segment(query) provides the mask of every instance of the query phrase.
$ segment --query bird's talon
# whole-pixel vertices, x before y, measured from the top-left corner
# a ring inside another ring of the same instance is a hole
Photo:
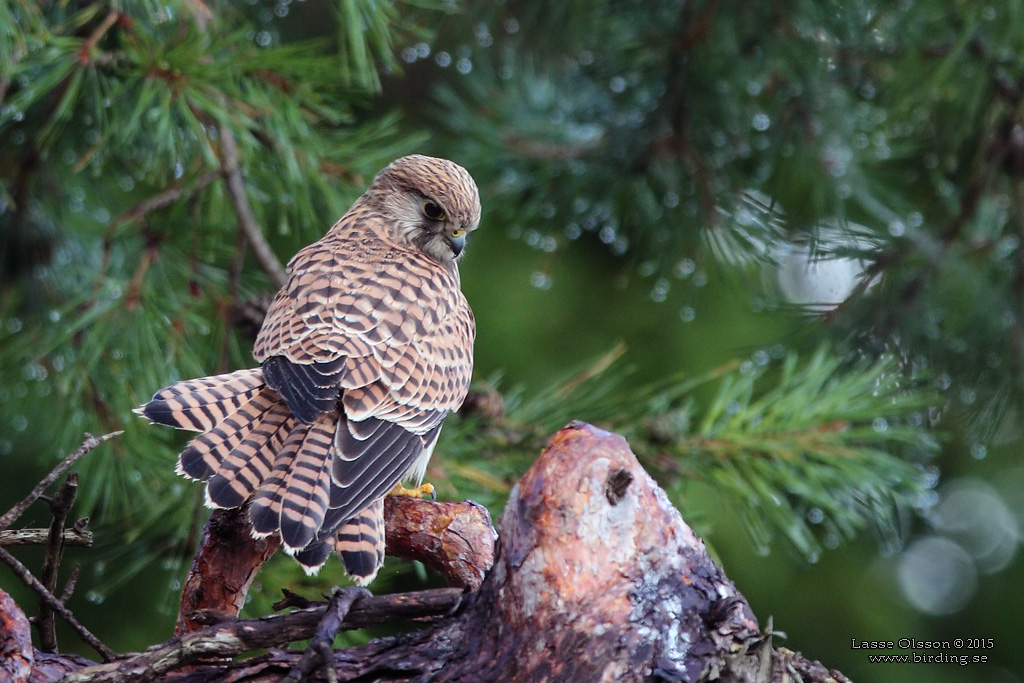
[[[404,496],[418,498],[422,498],[428,494],[432,501],[436,501],[436,491],[434,486],[430,483],[426,483],[414,488],[407,488],[399,482],[391,490],[387,495],[392,496]]]

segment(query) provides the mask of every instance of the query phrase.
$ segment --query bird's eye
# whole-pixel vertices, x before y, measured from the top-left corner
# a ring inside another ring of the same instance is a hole
[[[440,221],[445,220],[445,214],[442,208],[434,202],[430,201],[425,201],[422,208],[424,215],[429,219],[436,221]]]

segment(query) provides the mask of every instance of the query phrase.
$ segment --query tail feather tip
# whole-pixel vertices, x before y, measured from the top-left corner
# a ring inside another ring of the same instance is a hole
[[[365,551],[340,551],[339,553],[347,574],[357,585],[364,586],[370,583],[375,579],[382,564],[381,559],[376,553]]]
[[[241,495],[236,489],[231,486],[229,482],[220,475],[215,475],[207,484],[205,495],[208,501],[207,506],[228,509],[240,507],[245,501],[245,496]]]
[[[218,502],[210,495],[209,486],[208,484],[204,489],[204,506],[210,509],[230,509],[238,507],[237,505],[225,505]]]
[[[318,575],[324,565],[322,564],[315,566],[311,566],[300,563],[299,564],[306,576],[310,576],[310,577]]]
[[[250,533],[253,538],[257,540],[261,540],[271,536],[274,532],[265,532],[259,531],[252,529]]]
[[[133,411],[155,423],[175,427],[181,427],[172,410],[166,401],[160,400],[153,400],[141,406]]]
[[[373,572],[367,575],[363,575],[349,574],[349,576],[356,585],[364,587],[373,582],[377,576],[379,570],[374,570]]]

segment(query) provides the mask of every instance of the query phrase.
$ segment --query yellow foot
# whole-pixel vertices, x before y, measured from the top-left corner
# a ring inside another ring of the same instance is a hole
[[[429,495],[432,500],[436,500],[436,494],[434,486],[429,483],[425,483],[415,488],[409,489],[398,482],[387,495],[390,496],[405,496],[419,498]]]

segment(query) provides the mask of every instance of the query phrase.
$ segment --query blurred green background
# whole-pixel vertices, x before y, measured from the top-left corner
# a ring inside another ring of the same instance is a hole
[[[983,3],[934,0],[764,3],[725,0],[621,2],[307,0],[235,3],[0,0],[0,463],[0,510],[6,510],[88,432],[127,431],[83,460],[78,515],[90,514],[97,547],[68,550],[63,567],[84,566],[71,609],[115,651],[139,650],[170,636],[180,586],[205,515],[200,485],[173,477],[173,461],[188,437],[142,423],[128,411],[170,381],[246,366],[252,342],[231,311],[276,286],[244,246],[220,171],[224,132],[236,137],[252,210],[281,262],[323,233],[388,161],[416,151],[450,158],[467,167],[480,184],[485,216],[462,264],[463,286],[477,317],[476,388],[504,396],[505,415],[451,418],[428,475],[444,498],[474,497],[499,516],[508,490],[556,426],[575,416],[624,433],[766,624],[787,636],[781,643],[861,681],[1014,682],[1024,681],[1024,656],[1014,642],[1024,604],[1019,548],[1024,511],[1021,422],[1024,270],[1024,9],[1014,0]],[[988,663],[876,664],[850,640],[993,638],[994,648],[947,653],[985,656]],[[282,586],[314,594],[343,579],[335,561],[315,580],[279,556],[258,577],[247,613],[264,614]],[[374,590],[407,590],[437,582],[424,568],[390,560]],[[36,600],[1,566],[0,585],[32,614]],[[47,526],[49,513],[40,503],[15,526]],[[18,548],[18,559],[38,571],[43,552]],[[96,656],[61,626],[63,648]]]

